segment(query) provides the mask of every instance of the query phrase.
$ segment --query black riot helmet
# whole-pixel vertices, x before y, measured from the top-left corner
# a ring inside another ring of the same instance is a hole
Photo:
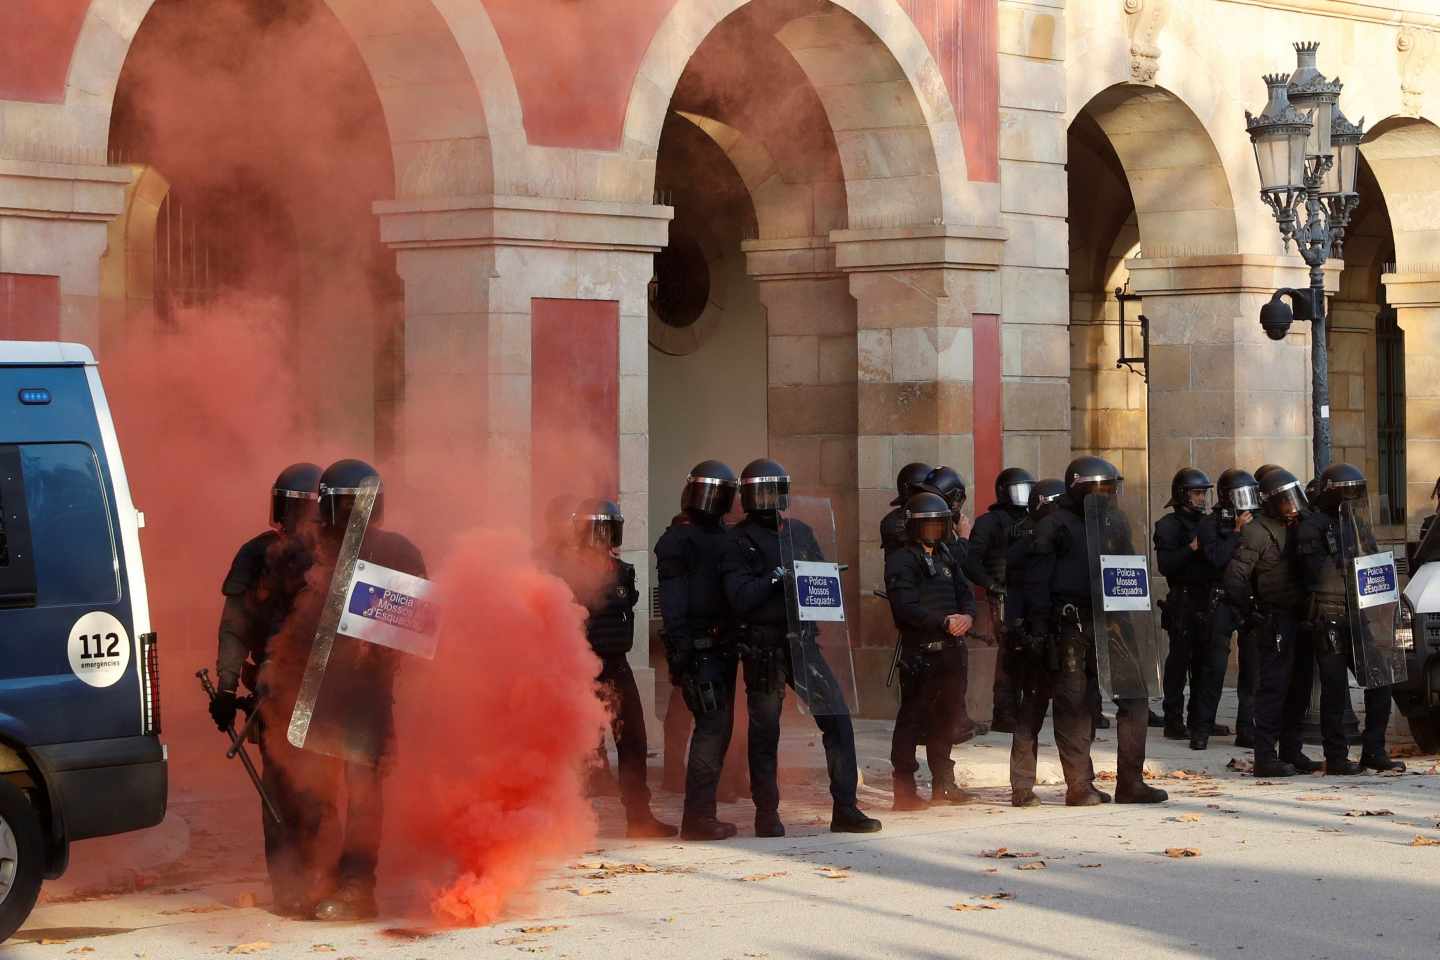
[[[921,490],[910,496],[905,502],[905,521],[907,538],[913,542],[934,546],[944,540],[949,532],[952,516],[950,507],[941,495]]]
[[[322,468],[314,463],[303,462],[290,465],[280,472],[272,487],[270,519],[271,524],[293,534],[300,522],[314,515],[316,503],[319,498],[318,489]]]
[[[729,466],[717,460],[706,460],[696,465],[687,476],[681,497],[681,510],[694,510],[710,517],[722,517],[731,509],[738,484],[735,474]]]
[[[1344,462],[1331,464],[1317,478],[1317,492],[1312,501],[1318,508],[1331,512],[1337,511],[1342,501],[1366,500],[1368,493],[1366,478],[1362,471],[1354,465]]]
[[[1267,473],[1277,469],[1284,469],[1275,464],[1268,463],[1257,468],[1253,475],[1258,483],[1262,481]]]
[[[1028,503],[1028,510],[1030,515],[1037,520],[1051,512],[1059,498],[1065,493],[1065,485],[1060,479],[1048,478],[1039,481],[1035,484],[1031,492]]]
[[[909,498],[919,486],[923,484],[933,469],[931,465],[921,462],[912,462],[907,464],[899,471],[896,482],[897,494],[896,498],[891,501],[891,506],[900,506],[906,504]]]
[[[584,500],[577,506],[571,520],[577,543],[582,547],[610,550],[620,547],[623,542],[624,517],[618,505],[613,501],[601,499]]]
[[[1118,496],[1123,487],[1123,477],[1115,466],[1103,458],[1087,455],[1072,460],[1065,470],[1064,482],[1066,490],[1077,505],[1083,504],[1086,496],[1093,494],[1105,496]]]
[[[1023,468],[1012,467],[1002,470],[995,482],[995,498],[997,503],[1010,507],[1026,507],[1030,499],[1031,492],[1035,484],[1035,477]]]
[[[1256,478],[1247,472],[1236,468],[1226,469],[1220,476],[1217,485],[1217,500],[1220,505],[1237,513],[1258,510],[1260,505],[1259,486]]]
[[[369,520],[370,524],[377,524],[382,516],[383,488],[378,471],[366,462],[356,459],[344,459],[331,464],[320,476],[318,489],[321,527],[333,534],[343,534],[349,520],[357,495],[372,487],[377,491]]]
[[[1286,469],[1276,466],[1265,472],[1265,476],[1259,482],[1259,493],[1263,512],[1272,518],[1288,522],[1298,518],[1307,506],[1305,495],[1297,478]]]
[[[943,498],[953,512],[958,512],[967,500],[968,492],[963,479],[957,471],[947,466],[939,466],[930,472],[920,490],[937,494]]]
[[[1181,511],[1197,514],[1204,512],[1208,504],[1202,501],[1197,505],[1191,495],[1198,491],[1207,493],[1213,486],[1209,478],[1204,472],[1192,467],[1185,467],[1178,471],[1172,479],[1170,500],[1164,505]]]
[[[782,511],[788,509],[791,479],[783,466],[767,458],[761,458],[753,461],[744,468],[740,482],[740,490],[742,507],[746,513]]]

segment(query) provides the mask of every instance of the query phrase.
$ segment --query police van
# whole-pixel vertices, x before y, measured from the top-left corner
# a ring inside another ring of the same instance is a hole
[[[42,879],[58,877],[66,869],[70,842],[156,826],[165,816],[167,783],[166,752],[161,743],[156,638],[151,628],[138,533],[143,521],[133,505],[114,426],[92,353],[82,344],[0,341],[0,942],[18,930],[35,903]]]

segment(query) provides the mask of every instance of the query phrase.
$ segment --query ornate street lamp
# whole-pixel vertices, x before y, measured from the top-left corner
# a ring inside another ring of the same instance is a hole
[[[1331,449],[1328,392],[1328,362],[1324,294],[1324,263],[1341,254],[1344,231],[1359,199],[1355,189],[1359,145],[1364,126],[1350,123],[1337,104],[1343,86],[1339,80],[1327,80],[1316,67],[1318,43],[1296,43],[1297,68],[1291,76],[1271,75],[1263,77],[1269,90],[1268,104],[1258,117],[1246,111],[1247,131],[1252,139],[1261,185],[1261,199],[1271,208],[1287,251],[1293,240],[1310,270],[1309,310],[1301,308],[1300,291],[1283,289],[1261,310],[1261,322],[1270,338],[1283,340],[1293,318],[1312,322],[1312,399],[1314,460],[1317,473],[1329,465]],[[1296,306],[1294,312],[1281,301],[1287,295]]]

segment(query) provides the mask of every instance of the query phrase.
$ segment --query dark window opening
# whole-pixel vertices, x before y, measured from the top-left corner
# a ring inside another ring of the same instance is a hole
[[[1398,310],[1385,304],[1377,316],[1376,324],[1378,407],[1378,459],[1379,467],[1378,490],[1381,523],[1398,525],[1406,523],[1406,458],[1404,334],[1398,323]]]

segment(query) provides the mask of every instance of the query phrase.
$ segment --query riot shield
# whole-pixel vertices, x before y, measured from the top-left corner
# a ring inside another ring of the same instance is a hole
[[[1135,544],[1128,518],[1113,497],[1090,495],[1085,499],[1085,517],[1089,558],[1093,624],[1098,677],[1102,700],[1151,698],[1161,696],[1160,666],[1163,660],[1162,639],[1155,625],[1148,558]]]
[[[1432,519],[1427,522],[1427,528],[1411,558],[1410,569],[1412,575],[1426,564],[1440,561],[1440,519]]]
[[[377,765],[386,752],[392,731],[392,702],[394,679],[402,654],[434,659],[436,620],[429,581],[377,563],[386,552],[377,545],[384,534],[369,525],[379,487],[373,480],[357,492],[349,521],[335,558],[332,575],[291,716],[286,738],[296,747],[353,762]]]
[[[1342,501],[1340,515],[1340,546],[1346,570],[1347,615],[1352,646],[1352,669],[1358,683],[1365,688],[1383,687],[1404,681],[1407,675],[1406,652],[1397,644],[1395,631],[1399,596],[1398,573],[1392,551],[1379,551],[1371,526],[1368,500]]]
[[[858,708],[858,695],[845,610],[843,581],[837,560],[837,540],[834,517],[829,499],[791,496],[780,535],[781,560],[786,572],[787,629],[794,685],[803,710],[819,716],[853,714]]]

